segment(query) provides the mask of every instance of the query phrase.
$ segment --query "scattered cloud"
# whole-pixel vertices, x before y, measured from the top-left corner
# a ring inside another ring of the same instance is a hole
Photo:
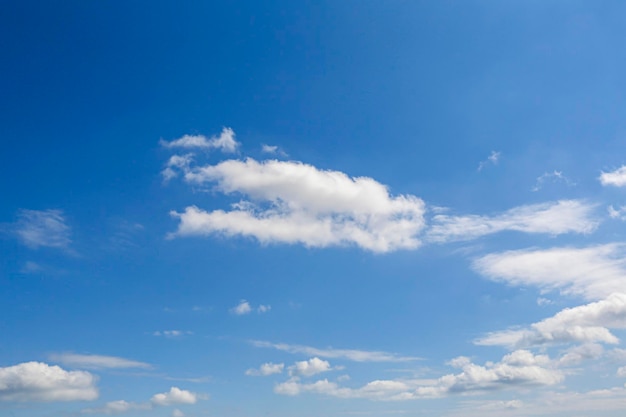
[[[603,346],[595,343],[586,343],[581,345],[572,347],[565,352],[563,356],[559,359],[558,364],[560,366],[569,366],[576,365],[585,360],[595,359],[599,358],[604,354],[604,350]]]
[[[527,233],[541,233],[553,235],[568,233],[590,233],[595,230],[600,222],[592,217],[592,213],[596,206],[577,200],[562,200],[554,202],[520,206],[494,216],[481,216],[477,215],[455,216],[440,214],[435,215],[432,220],[433,224],[427,232],[428,240],[435,242],[444,242],[473,239],[483,236],[509,230]]]
[[[153,367],[146,363],[113,356],[76,354],[74,353],[59,353],[49,355],[49,359],[54,362],[57,362],[67,366],[89,369],[110,369],[137,368],[149,369]]]
[[[230,309],[231,312],[236,315],[244,315],[248,314],[252,312],[252,308],[249,303],[249,302],[245,300],[241,300],[239,304],[236,306]]]
[[[518,286],[534,286],[546,291],[558,289],[567,294],[580,295],[590,300],[601,300],[616,292],[622,292],[624,288],[624,276],[626,276],[626,245],[614,243],[582,248],[566,247],[562,248],[517,250],[491,254],[482,257],[475,260],[472,265],[473,269],[488,278]]]
[[[289,374],[291,376],[300,376],[309,377],[314,375],[332,370],[329,362],[315,357],[305,361],[298,361],[293,365],[288,368]]]
[[[244,373],[249,376],[265,376],[282,373],[284,368],[284,364],[280,363],[276,364],[270,362],[262,364],[258,369],[251,368]]]
[[[18,212],[18,219],[15,225],[15,232],[21,243],[32,249],[36,249],[40,247],[46,247],[62,249],[67,249],[71,242],[70,235],[71,228],[66,224],[66,220],[61,210],[48,209],[39,211],[23,209]]]
[[[368,177],[351,178],[342,172],[320,170],[308,164],[272,160],[261,162],[249,158],[244,161],[228,160],[218,164],[188,169],[184,179],[191,184],[215,183],[215,189],[226,194],[240,194],[250,198],[233,206],[231,211],[217,210],[208,212],[193,206],[187,207],[183,213],[171,212],[172,216],[179,219],[178,230],[170,237],[217,234],[253,237],[263,243],[299,243],[309,247],[323,247],[352,244],[376,252],[386,252],[401,249],[412,249],[421,245],[417,235],[424,227],[424,204],[421,199],[410,195],[390,196],[387,187]]]
[[[178,409],[174,409],[172,413],[172,417],[185,417],[185,415],[182,411]]]
[[[518,350],[503,357],[501,361],[497,363],[489,362],[483,366],[473,364],[468,358],[462,357],[454,359],[450,363],[453,367],[461,368],[461,372],[456,374],[449,374],[432,381],[414,380],[379,380],[373,381],[359,388],[342,387],[338,384],[325,379],[310,383],[302,383],[296,377],[274,386],[274,393],[293,396],[308,392],[326,395],[341,398],[365,398],[375,400],[399,401],[426,398],[436,398],[450,395],[510,388],[518,386],[530,386],[553,385],[559,383],[563,378],[562,372],[552,366],[550,359],[544,355],[535,355],[526,350]]]
[[[37,362],[27,362],[16,365],[0,368],[0,401],[36,402],[79,401],[86,401],[98,399],[98,391],[96,385],[97,378],[89,372],[83,371],[67,371],[57,366],[51,366],[45,363]]]
[[[257,308],[257,312],[260,314],[268,312],[271,310],[271,305],[259,305]]]
[[[599,178],[599,180],[603,186],[609,186],[622,187],[626,185],[626,165],[610,172],[602,172]]]
[[[624,366],[617,369],[616,375],[620,377],[626,377],[626,366]]]
[[[151,398],[151,402],[156,405],[161,406],[166,406],[180,404],[195,404],[199,398],[198,394],[185,390],[183,390],[177,387],[171,387],[170,391],[163,393],[156,394]]]
[[[537,178],[536,182],[531,191],[535,192],[540,190],[546,182],[558,183],[556,182],[564,183],[568,186],[575,186],[576,184],[568,178],[560,171],[555,170],[550,173],[546,172]]]
[[[273,343],[265,341],[253,341],[249,342],[255,347],[270,348],[294,354],[302,354],[330,359],[337,358],[345,359],[357,362],[401,362],[418,360],[421,358],[413,357],[408,357],[398,356],[392,353],[377,351],[369,351],[346,349],[320,349],[308,346],[300,345],[293,345],[281,343]]]
[[[621,206],[617,208],[616,209],[613,205],[609,205],[607,209],[610,218],[614,219],[618,219],[623,221],[626,220],[626,206]]]
[[[626,328],[626,293],[614,293],[603,300],[571,308],[566,308],[552,317],[533,324],[529,328],[508,330],[491,333],[475,342],[480,345],[501,345],[515,348],[551,344],[578,342],[584,343],[597,342],[612,344],[619,344],[619,339],[610,332],[609,328],[616,328],[621,329]]]
[[[161,146],[172,149],[174,148],[191,149],[203,149],[207,150],[214,149],[218,149],[223,152],[232,153],[236,151],[240,144],[235,139],[235,132],[230,128],[224,127],[219,136],[215,136],[208,138],[203,135],[185,135],[178,139],[169,142],[162,140],[160,142]]]
[[[478,166],[477,171],[482,171],[486,166],[491,165],[497,165],[499,161],[501,154],[501,152],[492,151],[488,157],[483,161],[480,162]]]
[[[156,331],[152,333],[155,336],[170,338],[175,338],[180,337],[186,335],[191,335],[194,333],[190,331],[176,330],[165,330],[163,331]]]

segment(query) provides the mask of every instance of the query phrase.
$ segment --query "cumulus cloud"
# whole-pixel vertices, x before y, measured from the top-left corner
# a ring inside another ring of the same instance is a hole
[[[609,331],[609,328],[626,329],[626,293],[614,293],[603,300],[571,308],[566,308],[552,317],[533,324],[529,328],[508,330],[491,333],[475,342],[481,345],[502,345],[512,347],[520,347],[562,343],[579,342],[583,343],[596,342],[611,344],[619,344],[619,339]]]
[[[294,376],[300,376],[309,377],[321,373],[329,371],[332,369],[329,362],[315,357],[308,360],[295,362],[296,363],[288,368],[289,375]]]
[[[544,355],[534,355],[530,352],[525,350],[518,350],[503,357],[501,361],[496,363],[489,362],[483,366],[472,363],[468,358],[460,357],[451,361],[451,365],[462,369],[460,373],[445,375],[433,381],[407,380],[379,380],[373,381],[359,388],[343,387],[336,383],[325,379],[310,383],[302,383],[296,377],[274,386],[274,391],[279,394],[293,396],[308,392],[343,398],[366,398],[376,400],[407,400],[423,398],[433,398],[456,394],[485,391],[521,386],[555,385],[563,379],[563,374],[552,366],[550,359]]]
[[[146,363],[113,356],[95,355],[89,355],[70,353],[58,353],[49,355],[49,360],[68,366],[90,369],[101,369],[142,368],[147,369],[151,368],[151,365]]]
[[[488,157],[483,161],[480,162],[477,171],[482,171],[486,166],[491,165],[497,165],[499,161],[501,154],[501,152],[492,151]]]
[[[207,150],[214,149],[218,149],[224,152],[232,153],[236,151],[239,145],[239,144],[235,139],[235,132],[230,128],[224,127],[219,136],[215,136],[208,138],[203,135],[185,135],[178,139],[169,142],[162,140],[160,142],[161,146],[172,149],[172,148],[193,149],[203,149]]]
[[[313,347],[301,345],[296,345],[280,343],[273,343],[265,341],[252,341],[250,342],[254,347],[270,348],[294,354],[302,354],[330,359],[337,358],[345,359],[357,362],[401,362],[418,360],[421,358],[413,357],[403,357],[392,353],[377,351],[369,351],[349,349],[321,349]]]
[[[66,220],[61,210],[55,210],[51,209],[38,211],[22,209],[18,213],[18,219],[15,225],[15,232],[20,242],[30,248],[35,249],[42,247],[58,248],[63,249],[68,247],[71,243],[70,234],[70,227],[66,224]]]
[[[282,373],[285,365],[281,363],[276,364],[271,362],[262,364],[258,369],[251,368],[244,373],[249,376],[267,376],[275,374],[279,374]]]
[[[230,309],[231,312],[236,315],[244,315],[248,314],[252,312],[252,308],[250,304],[245,300],[241,300],[239,304],[236,306]]]
[[[298,243],[310,247],[322,247],[351,244],[376,252],[385,252],[400,249],[412,249],[421,245],[417,235],[424,227],[424,204],[421,199],[410,195],[391,196],[385,186],[368,177],[352,178],[341,172],[320,170],[308,164],[272,160],[261,162],[249,158],[244,161],[228,160],[215,165],[192,168],[185,173],[185,181],[198,185],[214,182],[216,190],[228,194],[241,194],[250,199],[234,205],[230,211],[218,210],[208,212],[193,206],[187,207],[183,213],[174,212],[170,213],[180,221],[178,229],[172,236],[184,236],[217,234],[253,237],[264,243]]]
[[[0,368],[0,401],[15,401],[24,402],[41,401],[45,402],[64,401],[82,401],[93,400],[98,397],[98,391],[95,385],[97,378],[89,372],[83,371],[67,371],[57,366],[51,366],[45,363],[37,362],[27,362],[12,366]]]
[[[576,365],[585,360],[600,358],[604,353],[604,349],[603,346],[595,343],[586,343],[581,345],[572,347],[565,352],[558,361],[558,366],[567,366]]]
[[[602,172],[599,178],[599,180],[603,186],[611,186],[622,187],[626,185],[626,166],[623,166],[611,172]]]
[[[483,236],[509,230],[527,233],[540,233],[554,235],[569,233],[589,233],[595,230],[599,223],[592,215],[595,205],[576,200],[563,200],[555,202],[527,205],[514,208],[496,216],[481,216],[477,215],[455,216],[440,214],[433,216],[433,224],[427,232],[429,240],[435,242],[444,242],[473,239]]]
[[[171,387],[170,391],[163,393],[156,394],[151,398],[151,402],[155,405],[162,406],[166,406],[180,404],[195,404],[199,398],[198,394],[185,390],[180,389],[177,387]]]
[[[189,153],[184,155],[174,155],[170,157],[165,167],[161,172],[163,179],[166,183],[170,180],[177,177],[181,171],[185,171],[189,169],[189,167],[193,160],[193,154]]]

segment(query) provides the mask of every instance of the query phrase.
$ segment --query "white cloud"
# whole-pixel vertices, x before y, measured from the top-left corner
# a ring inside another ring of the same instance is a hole
[[[477,215],[455,216],[440,214],[433,216],[433,224],[427,232],[428,239],[435,242],[443,242],[473,239],[483,236],[509,230],[527,233],[541,233],[553,235],[568,233],[589,233],[595,230],[599,222],[591,216],[595,206],[578,200],[562,200],[555,202],[527,205],[514,208],[496,216],[481,216]]]
[[[27,362],[12,366],[0,368],[0,401],[18,401],[23,402],[42,401],[46,402],[61,401],[82,401],[93,400],[98,397],[98,391],[95,385],[97,378],[89,372],[83,371],[67,371],[57,366],[51,366],[45,363],[37,362]]]
[[[15,232],[19,240],[25,245],[33,249],[41,247],[61,248],[62,249],[67,248],[71,242],[70,235],[70,228],[67,224],[62,211],[50,209],[41,211],[23,209],[18,212],[18,220],[15,226]]]
[[[181,171],[183,172],[188,170],[190,165],[193,160],[193,154],[189,154],[181,155],[175,155],[171,156],[166,164],[166,167],[160,172],[163,177],[165,183],[172,179],[177,177]]]
[[[269,312],[271,309],[271,305],[259,305],[257,308],[257,312],[261,314],[264,313]]]
[[[626,166],[623,166],[611,172],[602,172],[599,178],[598,178],[603,186],[611,185],[612,186],[621,187],[626,185]]]
[[[239,304],[236,306],[230,309],[231,312],[236,315],[244,315],[249,314],[252,310],[252,308],[249,303],[245,300],[241,300]]]
[[[616,371],[617,376],[622,377],[626,377],[626,366],[625,366],[618,368],[617,373]]]
[[[294,364],[288,368],[289,375],[294,376],[300,376],[309,377],[314,375],[332,370],[332,369],[328,361],[322,360],[316,357],[315,357],[305,361],[299,361]]]
[[[386,187],[372,179],[365,177],[351,178],[342,172],[319,170],[312,166],[297,162],[287,162],[274,160],[259,162],[249,158],[244,161],[232,160],[188,170],[185,175],[186,181],[195,184],[216,183],[216,189],[226,194],[240,193],[251,199],[234,205],[231,211],[217,210],[208,212],[193,206],[187,207],[183,213],[171,212],[180,221],[178,229],[172,236],[208,235],[218,233],[228,236],[252,236],[263,243],[299,243],[309,247],[322,247],[351,244],[376,252],[385,252],[400,249],[412,249],[421,245],[417,235],[424,227],[424,204],[421,199],[410,195],[390,196]]]
[[[567,366],[576,365],[580,363],[585,360],[594,359],[601,357],[604,353],[604,349],[601,345],[594,343],[586,343],[586,344],[575,346],[567,350],[561,358],[559,358],[558,365],[561,366]]]
[[[277,364],[269,362],[270,363],[265,363],[261,365],[259,369],[255,369],[251,368],[244,373],[249,376],[265,376],[282,373],[284,368],[284,363],[279,363]]]
[[[497,165],[499,161],[501,154],[501,152],[492,151],[491,153],[485,160],[480,162],[477,170],[480,172],[481,171],[488,165],[493,164],[493,165]]]
[[[185,415],[182,411],[178,409],[174,409],[172,413],[172,417],[185,417]]]
[[[58,354],[51,354],[49,357],[51,361],[58,362],[64,365],[69,366],[90,369],[125,368],[142,368],[147,369],[151,368],[151,365],[146,363],[113,356],[93,355],[89,355],[69,353],[62,353]]]
[[[555,170],[551,173],[547,172],[538,177],[535,184],[531,190],[535,192],[540,190],[545,182],[549,181],[554,182],[560,182],[564,183],[568,186],[573,186],[577,185],[568,178],[560,171]]]
[[[607,209],[610,218],[614,219],[625,220],[626,220],[626,206],[621,206],[616,209],[613,205],[609,205]]]
[[[533,324],[527,329],[508,330],[491,333],[475,342],[481,345],[502,345],[512,347],[521,347],[548,344],[579,342],[583,343],[596,342],[615,344],[619,343],[618,338],[610,332],[608,328],[626,328],[626,293],[614,293],[603,300],[571,308],[566,308],[552,317]]]
[[[269,145],[263,144],[262,147],[262,152],[265,153],[275,154],[278,150],[278,146]]]
[[[175,338],[180,337],[184,335],[190,335],[194,333],[190,331],[174,330],[165,330],[163,331],[156,331],[152,333],[155,336],[160,336],[168,338]]]
[[[199,149],[218,149],[224,152],[232,153],[235,152],[240,144],[235,139],[235,134],[232,129],[224,127],[220,135],[209,138],[203,135],[185,135],[178,139],[168,142],[161,139],[160,143],[163,147],[168,148]]]
[[[463,370],[459,373],[446,375],[434,381],[412,380],[379,380],[373,381],[359,388],[342,387],[325,379],[310,383],[302,383],[295,377],[274,387],[275,393],[293,396],[308,392],[343,398],[366,398],[376,400],[407,400],[423,398],[434,398],[457,394],[504,389],[519,386],[553,385],[558,383],[564,378],[562,372],[552,367],[550,359],[544,355],[534,355],[530,352],[525,350],[518,350],[507,355],[498,363],[489,362],[483,366],[474,364],[466,358],[461,357],[450,362]]]
[[[170,391],[163,393],[156,394],[152,397],[151,402],[156,405],[161,406],[166,406],[178,404],[194,404],[198,401],[199,397],[197,394],[189,391],[180,389],[177,387],[171,387]]]
[[[413,357],[406,357],[398,356],[392,353],[377,351],[368,351],[348,349],[320,349],[308,346],[298,345],[293,345],[281,343],[273,343],[265,341],[251,341],[251,344],[256,347],[271,348],[294,354],[303,354],[326,358],[339,358],[346,359],[357,362],[401,362],[418,360],[421,358]]]
[[[493,280],[505,282],[517,286],[532,285],[544,290],[553,290],[558,289],[567,294],[581,295],[590,300],[604,299],[614,292],[623,292],[626,284],[626,245],[620,244],[607,244],[583,248],[561,248],[509,251],[487,255],[474,261],[472,266],[479,273]]]
[[[96,408],[91,408],[83,409],[82,412],[84,414],[105,414],[109,415],[114,414],[121,414],[126,413],[133,410],[148,410],[152,408],[151,404],[147,403],[138,403],[130,402],[123,400],[117,400],[106,403],[104,407]]]

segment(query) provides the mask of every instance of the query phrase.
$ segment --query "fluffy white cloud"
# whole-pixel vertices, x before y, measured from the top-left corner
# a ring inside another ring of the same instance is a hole
[[[64,365],[89,369],[123,368],[142,368],[146,369],[151,368],[151,365],[146,363],[113,356],[76,354],[72,353],[62,353],[58,354],[51,354],[49,357],[51,361],[58,362]]]
[[[166,406],[178,404],[195,404],[198,400],[198,394],[185,390],[180,389],[177,387],[171,387],[170,391],[163,393],[156,394],[152,397],[151,402],[155,405],[162,406]]]
[[[15,232],[19,240],[25,245],[34,249],[41,247],[62,248],[67,248],[71,242],[70,235],[70,228],[67,224],[62,211],[49,209],[40,211],[36,210],[27,210],[23,209],[18,212],[18,220],[15,226]]]
[[[255,369],[251,368],[244,373],[249,376],[265,376],[282,373],[284,368],[284,363],[279,363],[277,364],[269,362],[270,363],[265,363],[260,366],[259,369]]]
[[[586,343],[586,344],[575,346],[567,350],[564,355],[559,358],[558,363],[559,366],[567,366],[576,365],[580,363],[585,360],[594,359],[600,358],[604,353],[604,349],[601,345],[594,343]]]
[[[224,152],[232,153],[236,151],[239,145],[239,144],[235,139],[235,134],[233,130],[225,127],[219,136],[215,136],[208,138],[203,135],[185,135],[178,139],[168,142],[163,140],[159,141],[161,145],[166,148],[200,149],[218,149]]]
[[[621,187],[626,185],[626,166],[623,166],[611,172],[604,172],[600,175],[599,180],[603,186],[611,185],[612,186]]]
[[[41,401],[49,402],[56,401],[78,401],[93,400],[98,397],[98,391],[95,385],[97,378],[89,372],[83,371],[67,371],[57,366],[51,366],[45,363],[37,362],[27,362],[12,366],[0,368],[0,401],[18,401],[22,402]]]
[[[290,376],[300,376],[309,377],[321,373],[329,371],[332,369],[329,362],[315,357],[308,360],[295,362],[296,363],[288,368]]]
[[[530,352],[525,350],[519,350],[507,355],[498,363],[489,362],[483,366],[473,364],[469,359],[461,357],[451,361],[451,365],[462,369],[460,373],[446,375],[434,381],[412,380],[379,380],[373,381],[359,388],[340,387],[337,383],[325,379],[310,383],[302,383],[296,377],[274,386],[274,391],[279,394],[294,396],[306,392],[321,394],[342,398],[366,398],[376,400],[407,400],[423,398],[435,398],[449,395],[508,388],[518,386],[555,385],[563,379],[563,373],[553,367],[549,358],[544,355],[534,355]]]
[[[165,183],[172,179],[178,176],[179,172],[188,170],[190,165],[193,160],[193,154],[186,154],[184,155],[175,155],[171,156],[166,164],[166,167],[160,172],[163,177]]]
[[[481,216],[477,215],[455,216],[440,214],[433,216],[433,224],[427,232],[428,240],[435,242],[443,242],[473,239],[483,236],[509,230],[528,233],[541,233],[553,235],[568,233],[590,233],[597,227],[598,221],[591,216],[595,206],[578,200],[564,200],[555,202],[529,205],[517,207],[495,216]]]
[[[239,304],[236,306],[230,309],[231,312],[236,315],[244,315],[249,314],[252,310],[252,308],[250,304],[245,300],[241,300]]]
[[[610,332],[608,328],[626,328],[626,293],[615,293],[603,300],[571,308],[566,308],[552,317],[533,324],[528,329],[517,329],[491,333],[475,343],[483,345],[502,345],[512,347],[519,347],[557,343],[582,342],[599,342],[613,344],[619,343],[619,339]]]
[[[420,244],[417,234],[424,228],[424,202],[415,196],[391,196],[385,186],[368,177],[351,178],[339,171],[324,171],[303,163],[271,160],[262,162],[249,159],[244,161],[228,160],[218,164],[188,169],[185,174],[186,182],[198,184],[214,183],[216,189],[226,194],[240,193],[251,199],[234,205],[231,211],[216,210],[209,213],[194,206],[187,207],[183,213],[171,212],[180,221],[177,232],[171,236],[205,235],[220,233],[230,236],[240,235],[253,237],[264,243],[299,243],[311,247],[352,244],[377,252],[417,248]]]
[[[581,295],[588,299],[595,300],[603,299],[616,292],[623,292],[626,284],[626,245],[620,244],[607,244],[583,248],[555,248],[544,250],[521,250],[504,252],[487,255],[478,259],[473,262],[473,268],[478,272],[491,279],[519,286],[532,285],[544,290],[551,290],[558,289],[568,294]]]
[[[401,362],[418,360],[421,358],[413,357],[408,357],[398,356],[392,353],[377,351],[368,351],[348,349],[321,349],[313,347],[301,345],[295,345],[280,343],[273,343],[265,341],[251,341],[250,343],[255,347],[271,348],[294,354],[304,354],[312,356],[327,358],[339,358],[346,359],[357,362]]]

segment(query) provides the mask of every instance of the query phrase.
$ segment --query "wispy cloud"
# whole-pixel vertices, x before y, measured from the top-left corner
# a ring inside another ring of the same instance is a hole
[[[66,220],[61,210],[47,209],[49,210],[31,210],[23,209],[18,212],[18,219],[15,225],[15,233],[20,242],[30,248],[35,249],[42,247],[46,247],[62,249],[67,249],[71,242],[70,236],[71,228],[66,224]]]
[[[547,172],[538,177],[537,178],[535,184],[530,191],[536,192],[540,190],[546,182],[551,182],[555,183],[558,182],[566,184],[568,186],[575,186],[576,184],[567,177],[560,171],[555,170],[551,173]]]
[[[133,368],[138,368],[149,369],[153,367],[150,364],[114,356],[80,354],[70,353],[55,353],[48,356],[51,361],[60,363],[67,366],[89,369],[110,369]]]
[[[156,331],[152,333],[152,335],[161,337],[172,338],[176,338],[181,337],[185,335],[191,335],[194,333],[190,331],[178,330],[164,330],[162,331]]]
[[[261,365],[258,369],[252,368],[248,370],[244,373],[249,376],[267,376],[275,374],[279,374],[282,373],[285,365],[283,363],[279,363],[275,364],[275,363],[268,362]]]
[[[479,258],[473,261],[472,266],[476,271],[488,278],[518,286],[531,285],[544,290],[553,290],[557,289],[568,294],[581,295],[590,300],[600,300],[604,299],[613,293],[624,291],[624,276],[626,276],[626,245],[614,243],[610,244],[579,248],[566,247],[562,248],[517,250],[491,254]]]
[[[483,161],[480,162],[478,166],[477,171],[482,171],[486,166],[491,165],[497,165],[499,161],[501,154],[501,152],[492,151],[488,157]]]
[[[260,341],[256,340],[250,342],[254,347],[270,348],[294,354],[302,354],[326,358],[340,358],[358,362],[401,362],[418,360],[421,358],[400,356],[392,353],[377,351],[369,351],[349,349],[334,349],[332,348],[322,349],[301,345],[293,345],[281,343],[273,343],[265,341]]]
[[[494,216],[468,215],[455,216],[442,214],[435,215],[432,220],[433,225],[427,231],[427,239],[434,242],[444,242],[473,239],[483,236],[509,230],[527,233],[540,233],[554,235],[569,233],[590,233],[597,228],[600,221],[593,216],[596,205],[577,200],[563,200],[554,202],[520,206]]]
[[[232,153],[235,152],[240,144],[235,139],[235,132],[230,128],[224,127],[219,136],[215,136],[208,138],[203,135],[185,135],[178,139],[169,142],[162,140],[160,142],[161,146],[172,149],[172,148],[193,149],[203,149],[207,150],[214,149],[218,149],[224,152]]]

